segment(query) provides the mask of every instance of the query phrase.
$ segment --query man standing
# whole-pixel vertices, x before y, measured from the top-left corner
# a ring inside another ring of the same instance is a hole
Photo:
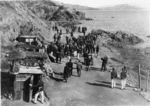
[[[71,58],[70,61],[67,63],[69,68],[69,77],[72,75],[73,65]]]
[[[41,96],[41,102],[43,105],[44,101],[44,82],[42,80],[42,76],[39,76],[39,79],[37,84],[35,85],[33,85],[29,84],[29,86],[33,87],[37,87],[38,89],[38,90],[35,95],[34,101],[32,102],[37,103],[37,99],[40,94]]]
[[[97,44],[96,48],[96,52],[98,58],[99,49],[99,46]]]
[[[81,32],[80,25],[78,28],[78,32],[80,33]]]
[[[65,68],[64,66],[64,71],[63,76],[65,81],[67,82],[69,69],[67,62]]]
[[[73,31],[71,31],[70,36],[73,37]]]
[[[80,59],[77,64],[77,72],[79,78],[81,76],[82,64],[80,61]]]
[[[55,33],[53,37],[54,38],[54,42],[56,42],[57,38],[57,35]]]
[[[111,77],[111,86],[113,89],[116,85],[117,72],[116,72],[114,68],[112,68]]]
[[[90,66],[91,59],[88,57],[86,60],[86,66],[87,72],[89,70],[89,66]]]
[[[82,27],[82,32],[84,36],[85,34],[85,27]]]
[[[120,75],[121,79],[121,89],[125,89],[126,84],[127,72],[125,68],[122,68],[122,71]]]
[[[57,63],[59,60],[61,64],[62,52],[63,49],[61,44],[58,44],[58,50],[57,59]]]
[[[88,57],[88,53],[86,52],[85,51],[83,56],[84,58],[84,64],[86,64],[86,61]]]
[[[105,72],[107,69],[106,64],[107,66],[108,60],[108,58],[105,54],[105,57],[101,58],[102,62],[101,72],[102,71],[104,70]]]

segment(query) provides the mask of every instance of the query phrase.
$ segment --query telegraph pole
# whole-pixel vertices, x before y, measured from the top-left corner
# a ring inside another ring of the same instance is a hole
[[[140,70],[141,67],[139,63],[139,69],[138,73],[139,83],[139,88],[141,91],[141,71],[140,73],[141,69]]]

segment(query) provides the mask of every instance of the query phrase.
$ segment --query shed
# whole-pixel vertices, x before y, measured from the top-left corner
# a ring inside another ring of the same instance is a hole
[[[35,42],[37,38],[37,36],[23,35],[25,36],[20,36],[15,39],[19,42],[23,42],[27,44],[30,44],[31,46],[31,42]]]
[[[13,83],[14,87],[14,91],[13,96],[14,100],[23,100],[29,102],[33,97],[37,90],[38,89],[33,88],[33,89],[28,85],[31,84],[36,85],[38,78],[38,77],[42,75],[43,73],[42,69],[39,67],[38,60],[48,59],[48,57],[46,53],[23,51],[17,52],[17,51],[13,53],[10,53],[8,57],[6,58],[10,61],[12,61],[12,71],[11,71],[13,75],[15,75],[14,81]]]
[[[41,67],[32,67],[20,66],[18,73],[15,73],[14,88],[14,100],[22,100],[28,102],[30,102],[32,99],[37,90],[37,89],[32,88],[28,85],[31,84],[35,85],[37,82],[38,77],[42,75],[43,73],[41,69],[39,68]]]

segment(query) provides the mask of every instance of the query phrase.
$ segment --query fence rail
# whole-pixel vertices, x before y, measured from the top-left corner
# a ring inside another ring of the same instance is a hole
[[[149,76],[150,76],[149,73],[150,73],[150,70],[147,70],[147,75],[146,76],[141,74],[141,67],[139,63],[138,78],[139,81],[138,81],[139,82],[138,84],[139,84],[139,88],[141,90],[144,89],[144,87],[141,85],[144,84],[146,86],[145,88],[146,88],[146,90],[148,92],[150,87],[149,81],[150,82],[150,79],[149,79],[150,77]],[[144,80],[142,81],[142,77]],[[144,82],[143,82],[144,81]],[[143,83],[142,82],[143,82]]]

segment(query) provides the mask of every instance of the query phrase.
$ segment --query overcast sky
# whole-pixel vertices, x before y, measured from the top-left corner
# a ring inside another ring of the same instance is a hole
[[[84,6],[95,7],[104,7],[117,5],[122,4],[128,4],[138,6],[149,10],[150,8],[150,0],[55,0],[53,1],[58,1],[63,3],[72,4],[76,4]]]

